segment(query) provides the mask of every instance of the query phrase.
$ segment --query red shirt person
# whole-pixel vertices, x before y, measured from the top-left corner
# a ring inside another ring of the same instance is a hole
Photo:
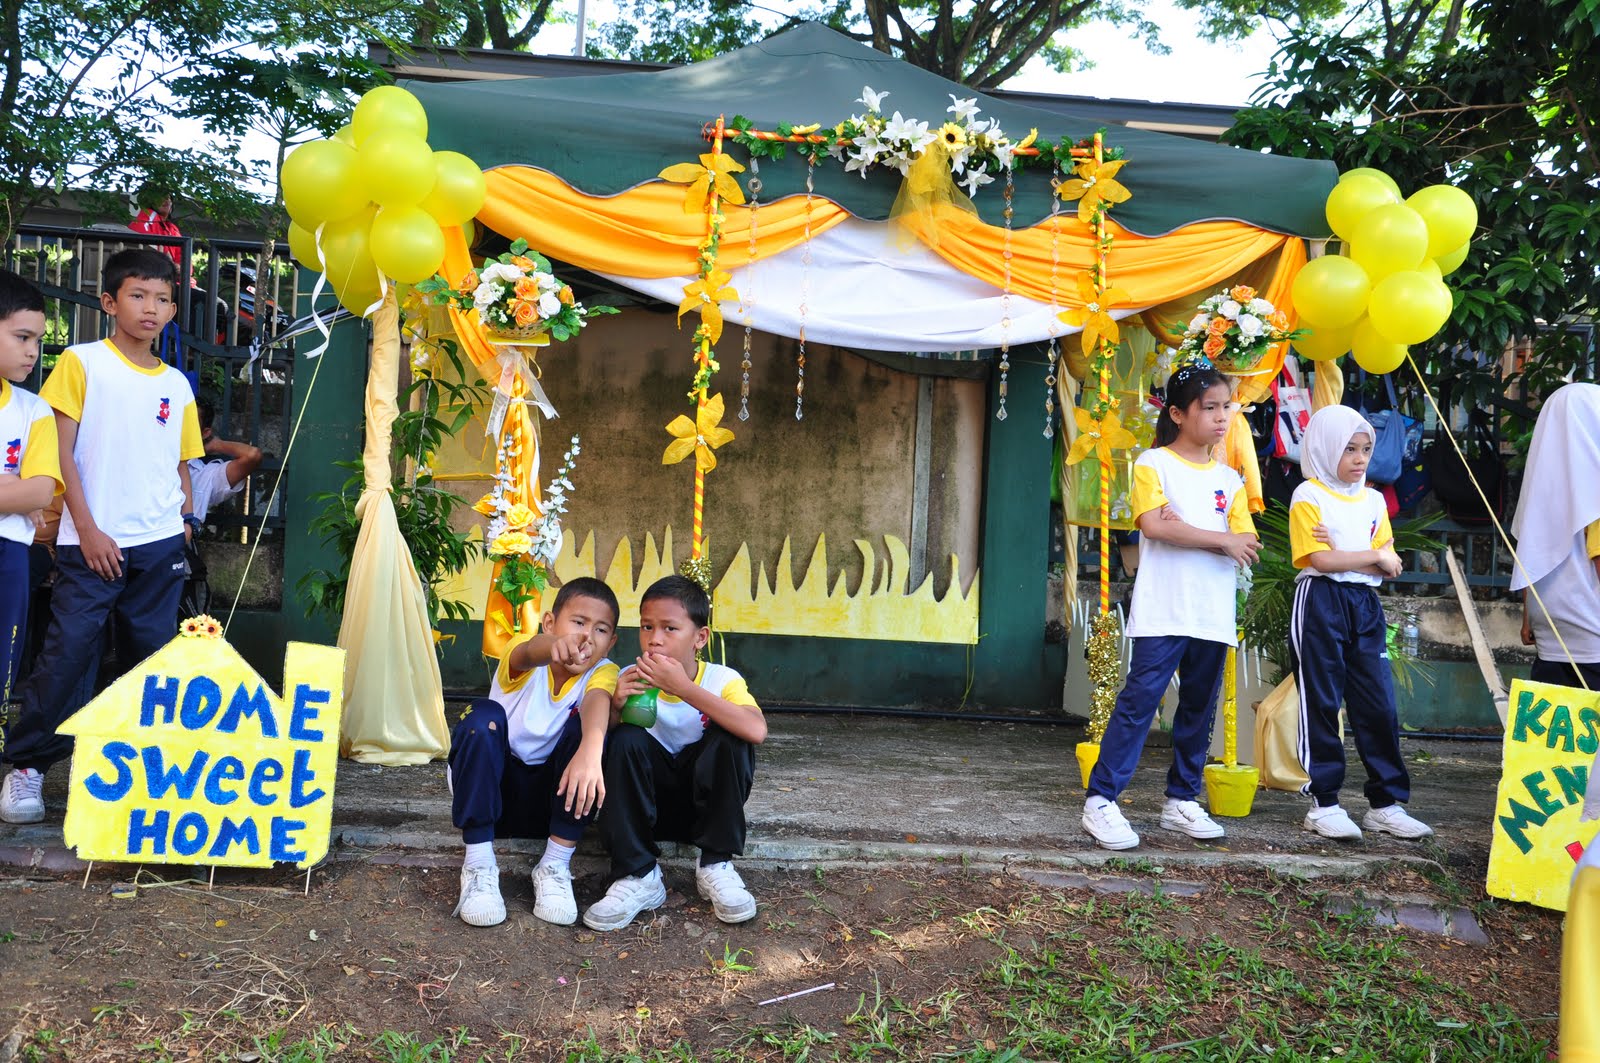
[[[139,192],[138,201],[142,209],[129,224],[129,229],[143,234],[174,237],[182,236],[180,229],[170,218],[173,202],[171,192],[147,186]],[[158,249],[171,257],[181,272],[183,265],[183,248],[179,245],[162,245]]]

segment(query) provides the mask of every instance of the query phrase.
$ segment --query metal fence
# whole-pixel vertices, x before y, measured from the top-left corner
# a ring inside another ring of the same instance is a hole
[[[101,272],[108,257],[125,248],[176,249],[181,282],[177,290],[179,337],[176,351],[163,342],[164,358],[188,375],[199,397],[214,406],[213,430],[218,437],[253,444],[263,452],[263,461],[235,503],[207,515],[212,540],[244,547],[258,536],[281,543],[284,521],[281,502],[264,514],[289,433],[294,360],[288,337],[294,322],[310,312],[309,302],[297,290],[295,268],[286,245],[242,240],[155,236],[112,225],[83,228],[22,225],[4,247],[4,266],[32,280],[46,294],[45,354],[27,386],[35,391],[65,347],[110,336],[111,320],[100,308]],[[265,589],[267,599],[281,599],[282,585]]]

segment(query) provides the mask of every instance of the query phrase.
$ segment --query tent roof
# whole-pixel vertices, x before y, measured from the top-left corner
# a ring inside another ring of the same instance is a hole
[[[556,79],[531,78],[461,83],[406,82],[428,110],[431,146],[466,153],[485,169],[516,164],[548,170],[587,195],[610,196],[651,180],[667,165],[691,160],[709,147],[701,132],[709,121],[741,114],[768,130],[781,121],[832,125],[859,112],[862,86],[889,93],[884,110],[931,123],[945,119],[951,94],[977,98],[983,117],[995,118],[1014,141],[1034,128],[1049,139],[1090,137],[1101,124],[1088,117],[1057,113],[991,98],[865,46],[812,22],[706,62],[667,70]],[[1272,231],[1316,239],[1330,235],[1321,208],[1338,175],[1332,163],[1260,154],[1139,129],[1112,126],[1105,142],[1124,148],[1128,162],[1119,177],[1134,195],[1113,212],[1121,226],[1152,237],[1200,220],[1235,219]],[[868,220],[886,219],[902,180],[896,172],[877,169],[865,180],[837,165],[820,165],[814,175],[816,192]],[[1036,167],[1017,172],[1016,224],[1031,225],[1049,213],[1048,173]],[[762,161],[763,201],[804,193],[806,163],[792,154],[780,162]],[[1000,225],[1003,198],[998,181],[974,197],[985,220]]]

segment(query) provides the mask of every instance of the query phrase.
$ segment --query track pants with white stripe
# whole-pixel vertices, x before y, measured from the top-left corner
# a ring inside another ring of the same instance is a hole
[[[1357,751],[1368,774],[1364,795],[1375,810],[1409,799],[1409,776],[1401,756],[1395,696],[1386,643],[1387,626],[1380,599],[1371,586],[1308,576],[1296,585],[1290,625],[1291,666],[1296,680],[1300,707],[1299,757],[1311,781],[1303,788],[1322,807],[1338,804],[1346,768],[1338,717],[1340,706],[1344,704]]]

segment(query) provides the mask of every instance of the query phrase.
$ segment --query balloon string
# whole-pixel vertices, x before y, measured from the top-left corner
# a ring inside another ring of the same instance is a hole
[[[327,350],[331,342],[331,330],[317,309],[317,305],[327,281],[327,266],[322,246],[322,237],[328,223],[324,222],[317,226],[314,233],[314,243],[320,271],[315,281],[310,300],[313,322],[322,336],[322,342],[315,348],[303,356],[314,360]]]
[[[1434,411],[1441,429],[1459,458],[1470,482],[1481,501],[1500,539],[1510,555],[1515,566],[1526,577],[1528,573],[1509,537],[1495,513],[1495,509],[1472,471],[1471,466],[1426,383],[1417,365],[1408,350],[1406,357],[1430,406]],[[1579,682],[1584,690],[1591,690],[1583,674],[1537,590],[1534,582],[1530,577],[1527,588],[1544,616],[1562,651],[1573,666]]]

